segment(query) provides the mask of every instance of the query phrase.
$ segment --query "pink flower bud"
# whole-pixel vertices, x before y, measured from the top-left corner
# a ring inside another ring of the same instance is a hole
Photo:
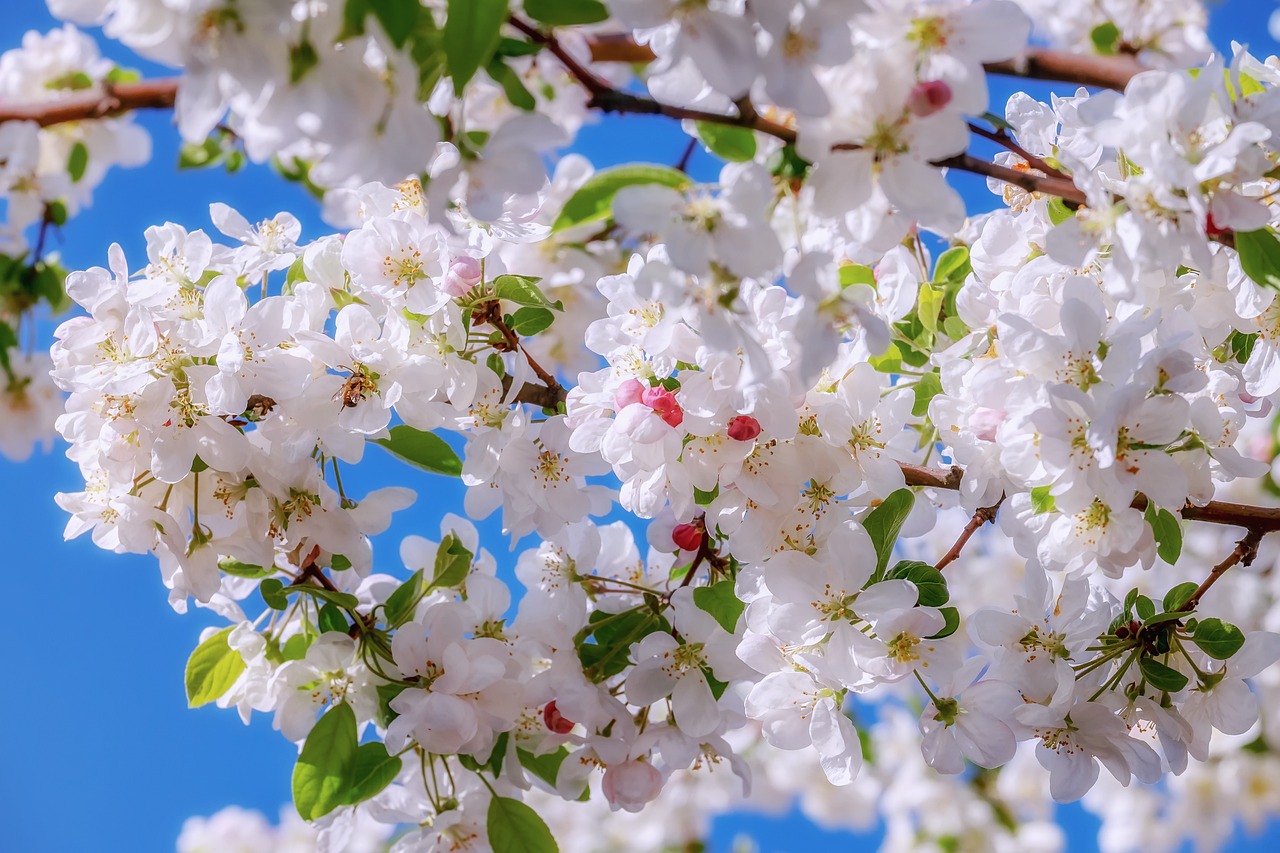
[[[679,426],[683,420],[683,411],[672,392],[660,386],[643,389],[641,401],[652,409],[664,422],[673,427]]]
[[[700,548],[703,538],[703,534],[700,528],[693,524],[683,523],[675,526],[672,532],[672,541],[683,551],[695,551]]]
[[[663,782],[661,773],[646,761],[638,760],[616,765],[611,765],[606,769],[602,781],[602,789],[607,800],[615,809],[621,808],[629,812],[638,812],[649,802],[656,798],[662,792]]]
[[[632,378],[626,380],[620,385],[615,394],[615,410],[619,411],[634,403],[641,402],[642,396],[646,387],[640,380]]]
[[[754,439],[763,431],[757,419],[748,415],[738,415],[731,419],[728,424],[727,430],[729,437],[737,441],[749,441]]]
[[[553,700],[544,705],[543,714],[544,722],[549,730],[557,734],[566,734],[570,732],[575,725],[573,721],[567,719],[560,713],[554,700]]]
[[[482,281],[483,275],[480,262],[471,256],[461,256],[454,260],[444,278],[443,288],[449,295],[460,298]]]
[[[946,106],[952,100],[952,93],[948,84],[940,80],[934,81],[921,81],[914,87],[907,100],[908,110],[917,117],[926,117],[937,112]]]

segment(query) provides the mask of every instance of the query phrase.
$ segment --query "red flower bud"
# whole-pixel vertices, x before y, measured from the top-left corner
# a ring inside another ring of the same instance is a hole
[[[762,431],[758,420],[748,415],[737,415],[729,421],[727,430],[729,437],[737,441],[749,441],[755,439]]]
[[[543,714],[544,722],[548,729],[557,734],[567,734],[572,730],[575,724],[574,722],[566,718],[560,713],[554,700],[553,700],[544,705]]]
[[[683,551],[695,551],[699,549],[703,540],[702,530],[694,524],[684,523],[676,526],[672,532],[673,542]]]
[[[943,109],[952,100],[952,91],[946,82],[938,80],[936,81],[921,81],[913,89],[908,97],[907,104],[908,110],[917,117],[926,117]]]
[[[673,393],[660,386],[645,389],[642,394],[641,401],[652,409],[664,422],[673,427],[679,426],[683,420],[683,412]]]

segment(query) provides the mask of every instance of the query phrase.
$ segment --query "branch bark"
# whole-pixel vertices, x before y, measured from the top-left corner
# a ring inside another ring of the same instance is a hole
[[[1181,517],[1186,520],[1241,527],[1260,537],[1280,530],[1280,507],[1266,507],[1214,500],[1200,506],[1188,504],[1180,510]],[[899,462],[899,466],[903,472],[907,485],[954,490],[959,490],[964,470],[955,465],[950,468],[934,468]],[[1147,497],[1139,494],[1130,505],[1135,509],[1144,510],[1148,503]]]
[[[11,121],[33,121],[43,127],[70,122],[103,118],[141,109],[171,109],[175,103],[179,81],[177,77],[149,80],[106,87],[101,93],[94,93],[48,105],[36,105],[16,107],[0,104],[0,123]]]

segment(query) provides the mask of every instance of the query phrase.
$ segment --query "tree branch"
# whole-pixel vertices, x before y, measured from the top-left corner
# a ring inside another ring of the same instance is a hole
[[[996,504],[988,507],[979,508],[973,515],[951,548],[935,565],[936,570],[941,571],[960,556],[962,550],[972,536],[984,525],[994,520],[999,507],[1004,500],[1003,495]]]
[[[1189,613],[1195,610],[1202,597],[1227,570],[1237,564],[1250,565],[1257,554],[1258,548],[1262,533],[1256,529],[1250,529],[1246,536],[1239,541],[1231,554],[1220,563],[1214,566],[1207,577],[1197,588],[1179,610]]]
[[[1181,517],[1186,520],[1241,527],[1258,536],[1280,531],[1280,507],[1265,507],[1213,500],[1201,506],[1187,505],[1180,510]],[[947,469],[929,467],[899,462],[907,485],[954,490],[959,490],[964,470],[957,466]],[[1148,503],[1147,497],[1139,494],[1130,505],[1135,509],[1144,510]]]
[[[0,123],[11,121],[33,121],[43,127],[69,122],[98,119],[140,109],[169,109],[174,106],[180,78],[161,78],[146,81],[108,86],[99,94],[91,94],[50,104],[15,107],[0,104]]]
[[[1135,59],[1125,55],[1109,56],[1089,55],[1029,46],[1021,56],[1005,61],[985,64],[984,69],[990,74],[1048,81],[1075,83],[1081,85],[1122,91],[1133,76],[1148,69]],[[639,44],[627,33],[593,35],[589,42],[593,62],[620,62],[632,64],[647,64],[655,60],[656,56],[648,46]]]

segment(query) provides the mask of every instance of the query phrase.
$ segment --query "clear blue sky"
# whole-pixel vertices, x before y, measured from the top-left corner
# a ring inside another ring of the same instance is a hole
[[[246,729],[233,711],[186,708],[182,676],[185,662],[203,627],[216,621],[203,610],[182,617],[171,611],[152,556],[116,556],[96,549],[87,538],[63,543],[64,516],[51,499],[55,492],[81,489],[78,473],[58,449],[19,466],[0,459],[0,524],[9,557],[3,569],[10,657],[6,694],[0,712],[0,851],[58,853],[171,851],[183,820],[234,804],[274,814],[287,799],[295,748],[271,729],[268,714]],[[177,142],[166,113],[143,117],[155,140],[155,159],[150,169],[113,172],[98,192],[93,207],[68,224],[60,250],[69,269],[104,264],[109,243],[121,242],[136,268],[144,258],[144,228],[170,219],[192,228],[209,228],[207,206],[214,201],[228,202],[254,221],[286,209],[300,216],[308,238],[325,233],[310,196],[259,168],[230,177],[220,172],[176,172]],[[380,541],[383,558],[394,560],[396,540],[415,531],[435,538],[441,513],[460,504],[461,486],[389,463],[371,449],[368,463],[353,472],[354,492],[403,479],[423,496]],[[631,117],[587,130],[578,148],[599,165],[628,160],[677,161],[684,139],[662,120]],[[823,833],[797,817],[779,821],[737,815],[720,821],[712,847],[726,852],[736,832],[751,832],[766,853],[859,843],[849,836]],[[1266,21],[1275,4],[1264,0],[1231,0],[1214,11],[1214,42],[1225,47],[1232,36],[1249,42],[1263,57],[1278,48],[1266,35]],[[7,0],[0,51],[17,45],[24,30],[54,26],[41,0]],[[1072,850],[1095,850],[1093,819],[1076,808],[1064,810]],[[480,526],[486,545],[503,560],[505,542],[495,522]],[[150,75],[166,73],[131,58],[127,51],[108,44],[107,54]],[[1280,830],[1234,848],[1269,850],[1280,842]],[[694,169],[705,175],[716,166],[700,154]],[[987,197],[976,180],[969,179],[961,189]],[[992,92],[997,111],[1008,91]],[[870,850],[879,840],[863,838]]]

